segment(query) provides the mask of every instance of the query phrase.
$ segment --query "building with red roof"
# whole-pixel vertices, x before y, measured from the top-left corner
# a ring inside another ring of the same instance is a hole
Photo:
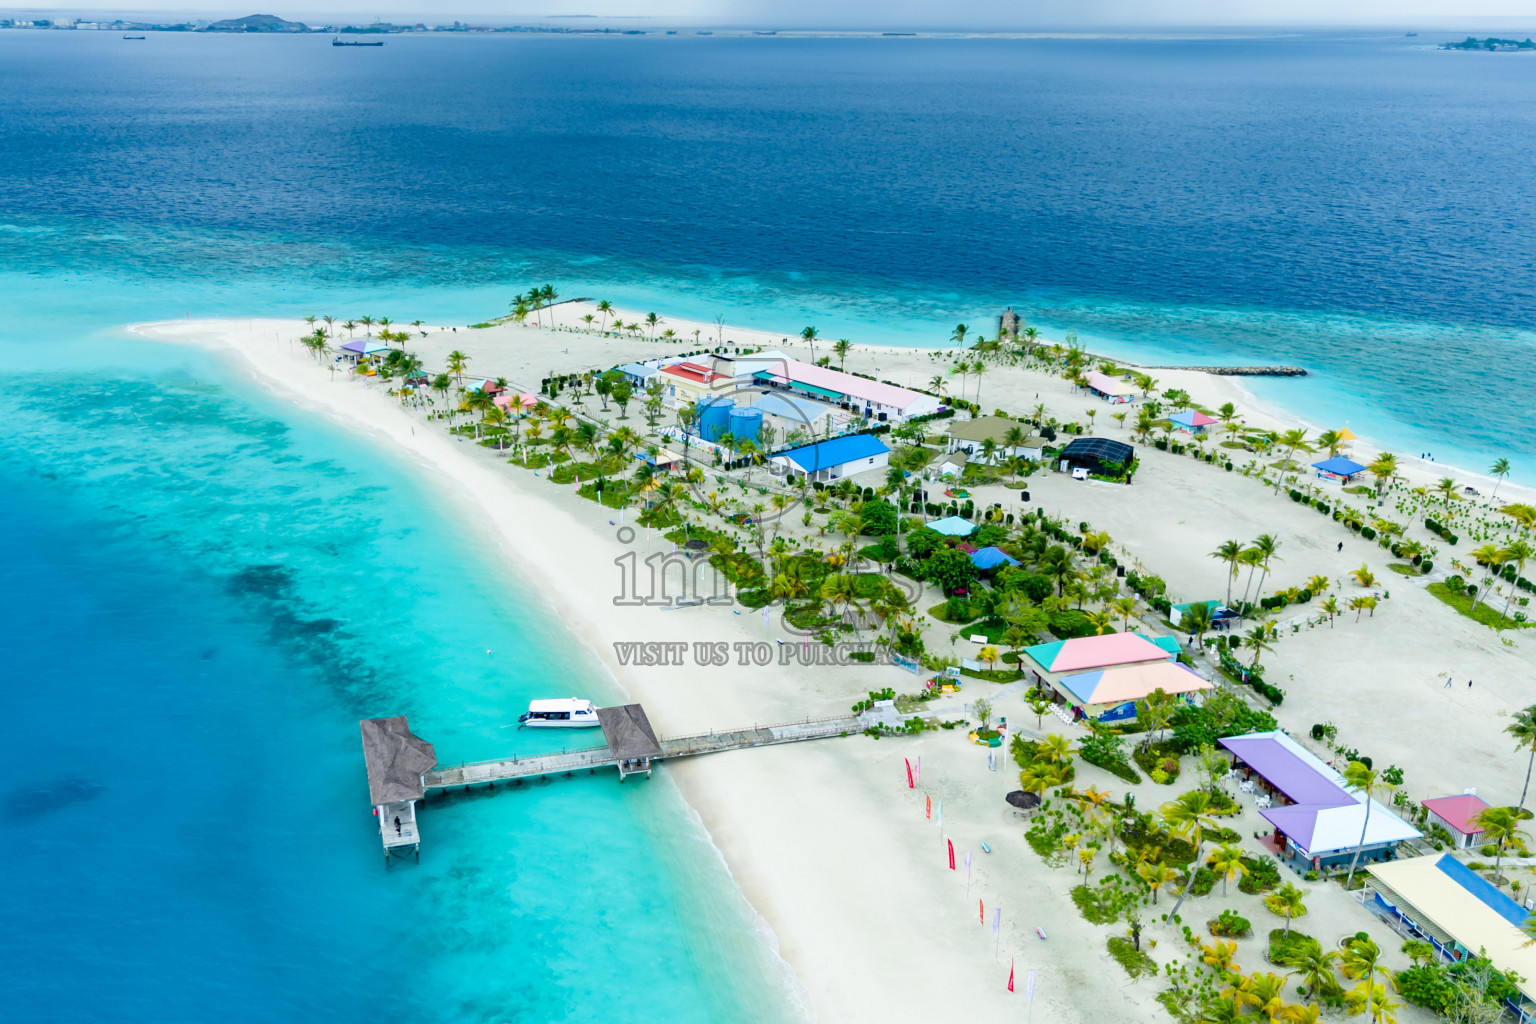
[[[1420,802],[1429,811],[1429,824],[1442,826],[1449,832],[1457,848],[1470,848],[1479,842],[1484,831],[1476,821],[1477,816],[1490,806],[1470,791],[1461,795],[1427,799]]]
[[[680,406],[722,393],[732,378],[700,364],[692,362],[679,362],[662,368],[657,376],[663,381],[663,398],[672,405]]]

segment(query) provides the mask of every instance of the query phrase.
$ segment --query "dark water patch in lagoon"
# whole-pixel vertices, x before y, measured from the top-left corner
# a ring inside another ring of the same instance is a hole
[[[106,792],[107,787],[97,783],[76,778],[69,778],[50,782],[18,787],[12,790],[5,799],[5,807],[8,818],[14,823],[25,825],[74,805],[90,802]]]

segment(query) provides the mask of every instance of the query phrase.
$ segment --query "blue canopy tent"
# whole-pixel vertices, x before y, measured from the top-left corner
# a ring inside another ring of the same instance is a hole
[[[970,560],[977,569],[983,571],[989,571],[1005,565],[1018,566],[1019,562],[995,546],[989,546],[978,550],[970,555]]]
[[[960,537],[969,536],[975,529],[974,524],[958,516],[951,516],[946,518],[932,521],[926,524],[927,528],[947,536]]]
[[[1319,477],[1338,479],[1346,483],[1350,481],[1354,476],[1366,471],[1367,467],[1344,456],[1337,456],[1311,465],[1317,471]]]

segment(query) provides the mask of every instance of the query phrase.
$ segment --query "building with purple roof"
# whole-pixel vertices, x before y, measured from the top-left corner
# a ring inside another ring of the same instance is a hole
[[[1345,788],[1344,777],[1285,733],[1276,731],[1224,738],[1219,743],[1234,754],[1234,768],[1255,784],[1255,791],[1272,806],[1260,806],[1260,813],[1276,830],[1265,843],[1296,871],[1329,869],[1349,864],[1359,846],[1361,864],[1394,859],[1400,843],[1422,837],[1420,832],[1378,801],[1367,803]]]

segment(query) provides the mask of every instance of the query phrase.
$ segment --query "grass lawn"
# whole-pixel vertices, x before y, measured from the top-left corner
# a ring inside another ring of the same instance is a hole
[[[1463,593],[1455,593],[1448,589],[1444,583],[1438,582],[1429,585],[1426,589],[1430,593],[1462,614],[1497,630],[1522,628],[1531,624],[1518,622],[1501,614],[1496,608],[1490,607],[1488,603],[1480,603],[1475,610],[1472,608],[1473,598]]]
[[[1409,564],[1399,563],[1389,563],[1387,567],[1389,570],[1404,576],[1415,577],[1421,575],[1418,569]]]

